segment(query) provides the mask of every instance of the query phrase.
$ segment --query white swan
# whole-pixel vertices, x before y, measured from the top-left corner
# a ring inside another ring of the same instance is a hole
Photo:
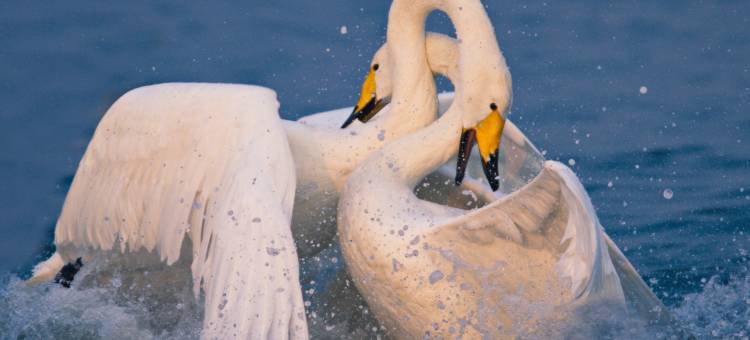
[[[499,149],[498,159],[502,168],[499,172],[500,193],[495,192],[478,177],[483,176],[481,168],[467,164],[469,177],[462,182],[457,192],[465,195],[468,188],[482,201],[491,202],[501,199],[505,194],[519,189],[542,170],[544,159],[540,152],[517,127],[512,121],[506,120],[502,136],[503,148]],[[678,327],[675,320],[664,305],[653,293],[634,267],[605,232],[603,236],[610,257],[620,280],[629,309],[649,323]],[[458,63],[459,51],[457,41],[445,35],[428,32],[426,36],[426,47],[428,63],[433,73],[440,74],[452,80],[458,80]],[[455,176],[455,165],[449,164],[438,168],[439,177],[416,191],[419,197],[434,201],[451,202],[459,199],[449,197],[450,193],[446,189],[444,180]],[[588,195],[577,177],[570,171],[564,170],[557,174],[565,179],[565,183],[574,194],[578,205],[585,208],[586,214],[582,216],[602,230]],[[337,119],[343,119],[343,111],[339,111],[337,116],[328,113],[309,116],[304,118],[307,122],[329,126]],[[454,100],[454,93],[443,93],[438,96],[440,112],[445,112]],[[372,64],[380,63],[388,67],[388,51],[386,43],[375,55]],[[382,73],[380,79],[385,85],[378,91],[385,98],[391,97],[390,74]],[[471,157],[479,157],[475,152]],[[566,167],[558,167],[562,170]]]
[[[387,146],[367,160],[350,176],[339,205],[339,227],[342,250],[356,284],[378,317],[395,336],[410,338],[429,336],[443,337],[463,335],[470,337],[507,336],[536,329],[538,320],[559,316],[557,307],[605,299],[618,310],[624,308],[624,298],[618,277],[609,257],[603,235],[589,202],[581,199],[585,194],[582,187],[567,180],[575,177],[569,169],[556,162],[547,162],[539,175],[522,189],[478,210],[469,212],[419,200],[412,192],[413,185],[426,174],[450,159],[461,139],[458,171],[464,168],[473,139],[477,141],[485,171],[493,188],[497,188],[497,149],[504,120],[501,115],[507,111],[511,99],[510,76],[497,46],[491,25],[481,4],[474,0],[448,2],[424,1],[410,2],[395,0],[389,12],[423,18],[434,8],[444,10],[453,20],[460,40],[460,71],[456,100],[447,113],[432,125]],[[400,88],[394,85],[394,101]]]
[[[455,166],[445,165],[422,181],[415,192],[421,198],[461,207],[495,199],[495,193],[486,189],[481,180],[473,179],[483,175],[481,166],[469,166],[467,179],[459,186],[454,186]],[[363,317],[362,310],[357,308],[358,304],[353,304],[351,296],[359,294],[352,286],[342,284],[335,288],[317,292],[311,299],[315,307],[316,317],[309,320],[311,335],[321,334],[332,335],[322,327],[338,323],[337,329],[351,327],[353,324],[341,325],[339,323],[345,320],[355,321],[358,328]],[[543,158],[512,123],[508,120],[503,142],[514,147],[503,149],[503,160],[510,160],[505,168],[527,171],[534,174],[540,170]],[[425,37],[428,64],[433,73],[448,76],[457,74],[458,52],[456,40],[445,35],[428,32]],[[304,118],[308,124],[318,124],[329,126],[337,119],[339,124],[346,117],[341,115],[322,114]],[[377,51],[371,65],[379,65],[381,70],[391,70],[388,45],[387,43]],[[386,98],[392,95],[389,85],[380,84],[391,84],[391,74],[387,72],[378,72],[378,93]],[[444,112],[455,97],[453,93],[443,93],[438,96],[439,112]],[[509,176],[508,181],[503,181],[503,188],[509,191],[522,183],[518,176]],[[340,282],[346,282],[346,278],[342,277]],[[341,299],[342,295],[350,298]],[[348,110],[340,112],[348,114]]]
[[[499,200],[507,193],[518,190],[543,168],[544,158],[540,152],[510,120],[506,120],[501,143],[504,147],[498,150],[501,170],[499,171],[500,193],[494,192],[487,184],[475,179],[482,175],[479,167],[473,167],[468,163],[470,177],[462,183],[463,189],[470,189],[477,197],[486,202],[493,202]],[[666,307],[653,293],[637,271],[605,231],[601,233],[623,290],[628,308],[631,314],[652,325],[665,326],[682,333],[681,327]],[[452,80],[458,80],[458,43],[453,39],[439,34],[427,33],[427,52],[430,68],[436,73],[443,75]],[[564,183],[577,202],[578,210],[582,207],[585,214],[580,215],[581,220],[602,229],[588,195],[576,175],[563,166],[557,166],[559,176],[564,179]],[[447,190],[439,185],[443,184],[438,181],[431,186],[438,186],[438,190],[432,190],[434,195],[420,195],[420,190],[416,191],[419,197],[434,201],[446,201]],[[445,112],[455,99],[453,93],[444,93],[439,96],[440,112]],[[450,163],[439,168],[438,172],[445,178],[454,177],[456,167]],[[390,92],[381,92],[386,96],[390,96]]]

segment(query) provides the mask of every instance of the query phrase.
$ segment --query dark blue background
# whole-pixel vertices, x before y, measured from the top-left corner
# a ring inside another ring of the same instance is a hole
[[[486,0],[486,4],[514,79],[513,119],[551,159],[575,160],[574,167],[589,191],[604,226],[659,294],[669,300],[700,288],[700,280],[714,276],[747,278],[747,255],[750,245],[750,115],[747,111],[750,98],[750,1],[580,1],[575,3],[505,2]],[[278,91],[283,117],[290,118],[353,104],[372,53],[384,41],[388,1],[146,1],[123,2],[77,1],[52,2],[0,1],[0,271],[25,271],[52,241],[52,231],[73,174],[97,123],[110,104],[127,90],[147,84],[176,81],[233,82],[265,85]],[[444,15],[432,15],[428,28],[449,33],[452,29]],[[665,188],[675,192],[671,200],[663,198]]]

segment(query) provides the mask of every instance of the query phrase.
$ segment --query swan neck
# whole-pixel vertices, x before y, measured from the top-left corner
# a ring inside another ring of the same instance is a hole
[[[478,0],[423,0],[435,3],[437,9],[446,13],[451,19],[456,30],[459,48],[459,74],[458,81],[453,83],[458,87],[462,87],[464,91],[456,92],[456,101],[464,112],[474,112],[477,108],[476,104],[470,104],[472,100],[471,96],[480,93],[491,93],[495,102],[502,103],[510,103],[512,95],[510,75],[504,58],[500,50],[499,44],[495,35],[494,28],[486,12],[484,5]],[[472,125],[477,122],[466,121],[467,125]]]
[[[510,78],[505,61],[499,47],[492,24],[480,0],[394,0],[389,14],[388,35],[389,52],[393,59],[394,66],[393,101],[396,105],[403,104],[408,105],[397,110],[401,114],[411,115],[415,109],[414,105],[421,104],[425,99],[410,95],[422,86],[427,86],[434,90],[434,79],[425,80],[426,71],[429,67],[424,56],[425,36],[425,21],[430,12],[439,10],[447,14],[455,27],[459,50],[458,76],[453,85],[460,83],[465,90],[461,96],[457,96],[458,102],[464,104],[472,101],[468,97],[475,93],[472,89],[490,86],[483,93],[492,93],[497,96],[496,101],[510,103]],[[503,83],[508,84],[507,89],[496,85]],[[496,79],[499,74],[503,74],[506,79]],[[471,111],[469,107],[463,111]]]
[[[453,79],[456,90],[454,101],[448,111],[439,119],[432,124],[386,147],[386,162],[396,164],[401,176],[411,187],[425,175],[450,159],[457,151],[463,124],[461,114],[467,110],[464,104],[472,101],[466,96],[471,96],[480,85],[495,84],[485,75],[501,73],[508,68],[498,46],[493,27],[480,0],[394,0],[390,15],[398,17],[402,15],[418,18],[409,29],[422,32],[420,42],[424,44],[424,22],[428,14],[433,10],[440,10],[446,13],[453,22],[459,42],[459,75]],[[389,21],[389,49],[398,44],[391,45],[390,39],[404,39],[393,35],[399,32],[398,28],[390,26],[401,23]],[[394,88],[394,98],[399,84],[395,83]],[[397,55],[399,51],[390,50]],[[502,93],[501,88],[495,92]]]
[[[386,146],[383,153],[386,157],[385,162],[391,170],[400,175],[401,179],[411,188],[426,175],[433,171],[446,162],[457,152],[462,129],[461,120],[461,112],[456,105],[451,105],[447,112],[430,125],[414,133]]]
[[[437,109],[436,86],[427,60],[425,30],[425,22],[431,8],[421,1],[395,0],[390,8],[387,31],[387,44],[392,67],[392,74],[393,92],[391,103],[392,108],[386,124],[389,128],[405,132],[409,132],[427,125],[435,119]]]
[[[463,61],[475,60],[486,65],[486,61],[483,63],[480,62],[486,57],[496,57],[501,54],[494,31],[494,28],[480,0],[453,0],[449,1],[445,0],[441,1],[437,0],[424,0],[435,4],[435,8],[444,12],[449,16],[456,30],[456,35],[462,46],[465,50],[471,52],[460,55]]]

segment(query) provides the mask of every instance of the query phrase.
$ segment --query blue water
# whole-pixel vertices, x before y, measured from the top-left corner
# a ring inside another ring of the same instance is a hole
[[[486,4],[513,75],[514,90],[513,119],[549,157],[571,164],[589,191],[604,227],[656,292],[699,337],[749,336],[750,168],[750,1],[581,1],[574,3],[526,1],[522,4],[486,0]],[[388,2],[261,1],[199,2],[133,0],[126,2],[63,1],[59,2],[2,1],[0,9],[0,272],[23,274],[51,247],[53,227],[75,169],[100,117],[117,97],[133,87],[168,81],[236,82],[265,85],[278,91],[283,117],[294,118],[318,111],[352,105],[371,55],[384,40]],[[452,28],[444,15],[432,15],[427,28],[448,33]]]

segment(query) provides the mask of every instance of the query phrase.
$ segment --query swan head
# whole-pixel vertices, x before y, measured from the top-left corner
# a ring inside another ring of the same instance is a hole
[[[474,78],[468,77],[461,79],[463,87],[468,88],[468,91],[457,92],[457,99],[462,113],[462,131],[459,145],[455,182],[458,186],[462,182],[472,149],[477,144],[484,172],[493,191],[499,189],[498,168],[498,152],[507,114],[511,106],[512,96],[511,76],[504,59],[500,58],[494,72],[473,72]]]
[[[390,102],[392,91],[392,83],[390,75],[390,61],[387,46],[385,43],[376,53],[373,58],[367,75],[362,85],[361,90],[360,97],[353,111],[341,127],[342,129],[348,127],[355,119],[365,123],[373,117]]]

